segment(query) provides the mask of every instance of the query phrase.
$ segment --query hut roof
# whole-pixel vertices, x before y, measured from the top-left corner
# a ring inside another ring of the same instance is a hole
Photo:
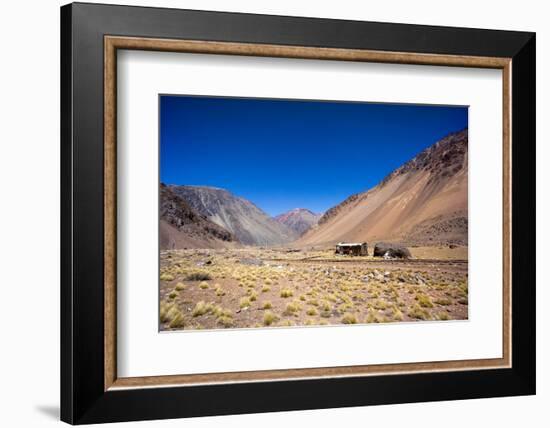
[[[336,244],[339,246],[360,246],[367,243],[363,242],[364,243],[342,243],[344,242]]]

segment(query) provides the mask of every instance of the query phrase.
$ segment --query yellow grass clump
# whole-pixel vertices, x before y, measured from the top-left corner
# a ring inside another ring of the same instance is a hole
[[[246,296],[240,299],[239,304],[240,308],[243,309],[249,307],[250,307],[251,303],[250,298]]]
[[[350,313],[347,313],[342,317],[341,322],[344,324],[355,324],[358,322],[356,316]]]
[[[427,308],[431,308],[433,307],[433,303],[431,299],[428,295],[420,293],[417,293],[415,299],[421,307]]]
[[[283,288],[280,293],[280,297],[285,298],[292,297],[293,295],[293,290],[292,290],[289,288]]]
[[[273,324],[278,319],[276,315],[271,311],[266,311],[264,314],[263,319],[263,323],[265,326],[269,326]]]
[[[196,317],[204,315],[209,312],[213,309],[211,304],[204,303],[206,302],[204,301],[200,301],[198,302],[197,302],[193,310],[192,311],[192,317]]]
[[[284,313],[286,315],[297,315],[297,313],[301,310],[301,306],[298,301],[294,301],[287,304]]]
[[[423,309],[418,303],[413,306],[413,307],[409,309],[408,315],[412,318],[424,320],[428,320],[432,318],[431,317],[429,313],[426,309]]]
[[[315,307],[311,307],[307,309],[306,314],[310,316],[315,316],[319,314],[316,308]]]
[[[163,281],[171,281],[175,279],[175,278],[172,274],[166,273],[164,273],[160,275],[160,280]]]
[[[178,309],[174,314],[170,322],[169,323],[169,327],[172,328],[179,328],[184,327],[184,319],[183,314]]]

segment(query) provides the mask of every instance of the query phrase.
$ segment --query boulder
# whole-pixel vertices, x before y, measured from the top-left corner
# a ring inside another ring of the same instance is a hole
[[[395,258],[410,258],[411,254],[408,248],[398,244],[380,242],[375,244],[374,249],[373,255],[376,257]]]

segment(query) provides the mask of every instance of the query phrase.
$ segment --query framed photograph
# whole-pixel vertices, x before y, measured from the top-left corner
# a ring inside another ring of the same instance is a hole
[[[61,8],[61,176],[62,206],[61,359],[61,420],[75,424],[535,394],[535,35],[531,33],[75,3]]]

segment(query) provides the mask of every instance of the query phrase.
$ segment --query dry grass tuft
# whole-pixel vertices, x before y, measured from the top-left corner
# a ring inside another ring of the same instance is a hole
[[[271,311],[266,311],[264,314],[263,319],[263,323],[265,326],[269,326],[273,324],[274,322],[278,320],[278,317]]]
[[[294,301],[287,304],[284,313],[286,315],[297,315],[300,310],[301,310],[301,306],[298,301]]]
[[[437,314],[437,318],[440,320],[449,320],[450,318],[449,314],[445,311],[441,311]]]
[[[171,281],[175,279],[174,275],[168,273],[164,273],[160,275],[160,280],[163,281]]]
[[[212,279],[211,275],[207,272],[201,271],[193,271],[186,276],[186,280],[191,281],[203,281],[210,280]]]
[[[439,305],[443,306],[447,306],[452,305],[452,300],[448,298],[439,298],[434,301],[434,302]]]
[[[280,297],[285,298],[292,297],[293,295],[293,290],[289,288],[283,288],[280,293]]]
[[[205,301],[201,301],[197,302],[193,310],[192,311],[192,317],[196,317],[204,315],[209,312],[212,308],[213,307],[209,304],[205,303]]]
[[[310,316],[317,316],[319,314],[316,308],[315,307],[311,307],[307,309],[306,314]]]
[[[420,293],[417,293],[415,299],[421,307],[427,308],[431,308],[434,306],[432,301],[430,297],[428,295]]]
[[[168,325],[171,328],[179,328],[184,327],[184,319],[183,315],[181,311],[177,310],[174,314],[171,320]]]
[[[341,320],[341,322],[344,324],[357,324],[357,319],[354,314],[349,313],[345,313]]]
[[[412,318],[424,320],[428,320],[432,318],[431,317],[428,311],[424,309],[417,303],[413,307],[409,309],[408,315]]]
[[[239,301],[239,305],[241,309],[243,309],[249,307],[250,307],[251,303],[250,298],[246,296],[244,297],[242,297]]]

